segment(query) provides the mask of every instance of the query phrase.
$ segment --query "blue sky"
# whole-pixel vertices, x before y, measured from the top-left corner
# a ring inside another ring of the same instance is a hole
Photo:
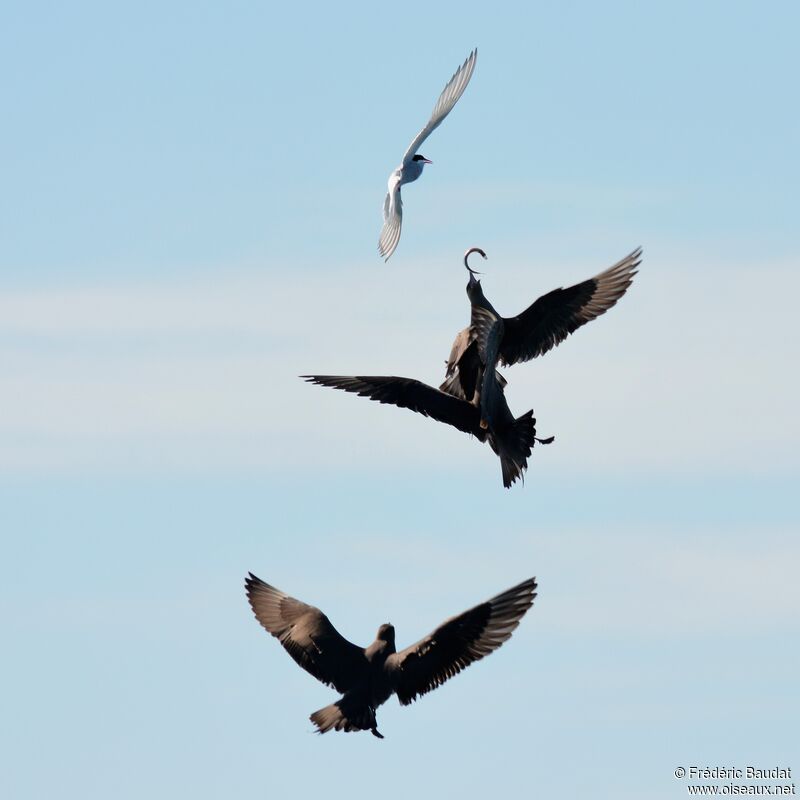
[[[797,8],[791,3],[560,4],[271,6],[256,3],[192,4],[11,3],[0,24],[0,151],[4,153],[0,201],[0,524],[4,634],[0,795],[17,798],[228,797],[245,791],[262,796],[343,797],[354,783],[398,799],[414,789],[473,798],[493,792],[600,798],[684,796],[676,766],[797,766],[799,587],[796,297],[800,288]],[[508,371],[511,410],[535,409],[541,435],[556,434],[555,445],[534,451],[524,486],[503,491],[498,462],[489,449],[442,425],[299,382],[301,372],[400,374],[438,383],[453,336],[469,318],[461,253],[474,244],[488,251],[483,287],[499,310],[514,314],[544,291],[591,276],[642,244],[642,270],[620,305],[539,361]],[[400,645],[415,641],[444,619],[535,573],[540,596],[507,646],[406,710],[391,701],[379,712],[383,743],[367,735],[314,736],[307,715],[334,697],[296,666],[251,618],[241,584],[248,570],[326,611],[345,636],[366,645],[381,622],[394,622]],[[429,113],[440,89],[474,45],[480,49],[475,75],[459,105],[422,150],[435,163],[405,193],[404,237],[388,266],[375,255],[386,178]]]

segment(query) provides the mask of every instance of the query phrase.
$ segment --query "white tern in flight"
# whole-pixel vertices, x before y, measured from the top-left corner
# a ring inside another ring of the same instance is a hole
[[[433,162],[417,152],[418,148],[441,123],[454,107],[466,88],[473,74],[477,56],[476,48],[454,74],[440,95],[428,122],[415,137],[404,154],[402,162],[391,174],[388,181],[388,190],[384,203],[383,212],[384,224],[379,238],[378,253],[387,260],[394,252],[400,239],[402,220],[401,186],[419,179],[425,165]]]

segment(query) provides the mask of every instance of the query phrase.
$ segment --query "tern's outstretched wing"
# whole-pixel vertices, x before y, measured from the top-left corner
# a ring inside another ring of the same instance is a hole
[[[559,288],[544,295],[516,317],[503,319],[505,328],[499,351],[500,362],[508,365],[529,360],[543,354],[560,343],[571,333],[608,310],[621,298],[631,283],[641,261],[641,247],[611,267],[593,278],[567,288]]]
[[[454,107],[466,88],[473,74],[477,56],[477,47],[454,74],[440,95],[428,122],[412,141],[403,157],[402,163],[404,167],[413,157],[422,143],[441,123]]]
[[[384,224],[378,241],[378,253],[388,261],[398,245],[401,233],[402,221],[402,201],[400,189],[400,173],[396,170],[389,179],[388,191],[385,199],[383,212]]]
[[[245,582],[248,599],[258,622],[278,640],[297,663],[315,677],[343,694],[360,682],[369,668],[363,649],[351,643],[339,634],[326,616],[317,608],[306,604],[289,596],[250,573]]]
[[[429,635],[415,644],[389,657],[387,667],[392,673],[397,696],[401,704],[407,705],[420,696],[440,686],[467,666],[494,651],[507,641],[536,597],[536,579],[532,578],[445,622]]]

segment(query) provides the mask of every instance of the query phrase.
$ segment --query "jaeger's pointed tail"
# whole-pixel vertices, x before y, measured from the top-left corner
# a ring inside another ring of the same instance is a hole
[[[504,486],[508,488],[519,478],[523,478],[523,473],[527,467],[527,461],[535,442],[535,420],[532,409],[516,419],[513,425],[503,431],[502,435],[495,433],[496,451],[500,458]]]
[[[377,723],[374,711],[370,706],[355,703],[345,698],[341,698],[340,700],[317,711],[310,715],[310,719],[317,728],[320,734],[333,730],[349,732],[363,730],[377,731]],[[383,737],[376,733],[381,739]]]

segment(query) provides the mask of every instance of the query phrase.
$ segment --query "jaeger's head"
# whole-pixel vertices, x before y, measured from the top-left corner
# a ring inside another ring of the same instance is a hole
[[[383,641],[394,646],[395,638],[395,630],[392,624],[387,623],[381,625],[378,630],[376,637],[377,640]]]

